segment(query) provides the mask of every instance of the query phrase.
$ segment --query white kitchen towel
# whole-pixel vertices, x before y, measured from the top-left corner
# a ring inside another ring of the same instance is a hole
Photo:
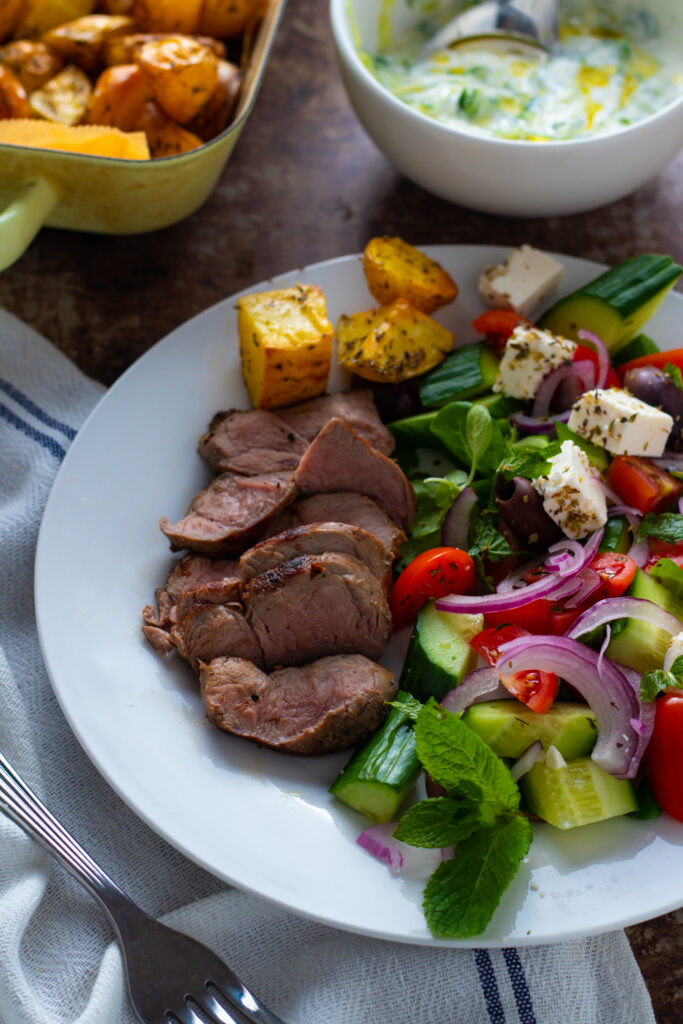
[[[73,437],[103,392],[50,344],[16,319],[0,312],[0,749],[77,839],[145,910],[211,945],[288,1024],[630,1024],[653,1024],[654,1018],[646,988],[623,931],[559,946],[495,950],[449,950],[391,943],[348,934],[304,919],[226,886],[196,866],[151,832],[119,799],[91,765],[71,733],[52,694],[39,649],[33,605],[33,567],[39,522],[51,485]],[[96,902],[11,821],[0,814],[0,1024],[132,1024],[120,955],[107,920]]]

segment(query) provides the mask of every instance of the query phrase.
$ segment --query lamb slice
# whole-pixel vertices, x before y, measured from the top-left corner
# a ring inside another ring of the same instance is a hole
[[[171,570],[165,583],[155,591],[156,609],[148,604],[143,610],[143,619],[147,625],[167,630],[176,622],[176,611],[179,600],[187,592],[195,590],[203,585],[218,582],[223,584],[227,580],[240,580],[240,567],[237,561],[218,559],[212,559],[196,554],[187,554],[177,561]]]
[[[231,733],[286,752],[309,755],[324,754],[348,749],[363,741],[377,729],[386,715],[385,702],[393,698],[395,691],[394,677],[390,672],[367,658],[357,654],[327,657],[299,667],[279,669],[267,675],[247,661],[236,658],[218,658],[200,670],[202,700],[209,720],[222,729]]]
[[[280,472],[247,477],[228,473],[217,475],[209,486],[200,492],[192,502],[186,516],[177,523],[170,523],[166,517],[161,519],[160,528],[169,539],[173,550],[186,548],[211,556],[228,556],[242,551],[261,536],[266,523],[294,500],[297,490],[292,473]]]
[[[231,471],[250,476],[295,469],[308,444],[294,429],[276,415],[264,410],[230,411],[216,413],[209,425],[208,431],[200,439],[198,449],[200,455],[210,463],[217,472]]]
[[[181,621],[171,630],[171,638],[180,655],[188,661],[195,671],[199,671],[201,664],[207,664],[216,658],[227,656],[246,659],[250,662],[260,666],[263,662],[263,656],[257,637],[245,617],[240,604],[221,604],[208,601],[195,600],[189,604]]]
[[[386,588],[390,582],[391,562],[383,545],[376,537],[361,528],[340,522],[321,522],[293,528],[275,535],[246,551],[240,558],[240,570],[245,581],[277,567],[301,554],[319,555],[328,552],[336,552],[353,556],[366,565],[370,571]]]
[[[307,494],[345,490],[356,490],[376,500],[401,529],[408,528],[417,510],[414,489],[397,464],[373,448],[357,433],[339,419],[332,419],[319,433],[302,458],[294,475],[296,483],[302,493]]]
[[[380,658],[391,635],[392,623],[383,585],[359,560],[347,554],[328,553],[320,555],[301,555],[248,581],[244,586],[244,602],[248,617],[263,651],[265,668],[270,669],[279,665],[296,665],[333,654],[358,653],[374,659]]]
[[[278,410],[278,417],[283,420],[310,443],[331,419],[340,419],[359,434],[373,447],[386,455],[390,455],[394,450],[395,442],[393,435],[383,424],[377,411],[371,392],[367,390],[356,390],[349,392],[341,392],[322,396],[288,408]]]
[[[284,512],[297,524],[302,525],[319,522],[336,521],[356,526],[372,534],[382,543],[391,561],[397,556],[406,536],[372,498],[353,491],[317,494],[297,501]],[[278,522],[283,520],[278,516]]]

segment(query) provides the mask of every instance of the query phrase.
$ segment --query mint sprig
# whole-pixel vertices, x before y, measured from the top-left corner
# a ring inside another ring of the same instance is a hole
[[[683,656],[679,656],[674,661],[670,669],[666,671],[662,669],[652,670],[642,674],[640,687],[641,699],[645,702],[651,702],[661,693],[670,689],[683,690]]]

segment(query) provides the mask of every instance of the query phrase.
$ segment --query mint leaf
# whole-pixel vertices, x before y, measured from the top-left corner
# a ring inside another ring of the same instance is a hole
[[[548,474],[550,470],[549,460],[559,454],[561,446],[559,441],[553,441],[540,448],[522,447],[512,450],[500,464],[497,469],[498,473],[510,478],[517,476],[524,477],[531,480]]]
[[[431,426],[431,430],[455,459],[469,470],[474,460],[467,434],[467,418],[471,410],[476,407],[473,403],[456,401],[448,404],[439,411]],[[507,430],[507,421],[491,420],[491,439],[487,449],[479,455],[476,468],[479,475],[486,476],[493,475],[498,465],[508,454],[510,446],[505,438],[501,424],[506,424]]]
[[[457,470],[443,477],[428,477],[420,481],[414,481],[414,485],[417,501],[416,515],[410,528],[409,535],[412,540],[431,534],[440,528],[447,512],[450,508],[462,489],[463,477],[461,471]]]
[[[387,701],[387,706],[396,708],[404,713],[409,720],[415,721],[423,705],[418,699],[410,695],[404,691],[397,691],[396,697],[391,701]]]
[[[676,543],[683,540],[683,515],[676,513],[647,513],[638,527],[636,534],[636,539],[651,537],[669,543]]]
[[[500,813],[514,813],[519,806],[520,792],[503,761],[489,749],[485,742],[456,716],[443,708],[431,698],[418,715],[415,725],[415,732],[418,758],[434,780],[446,788],[448,796],[465,797],[480,804],[479,815],[482,822],[491,823]]]
[[[444,797],[423,800],[409,808],[401,818],[393,834],[395,838],[415,846],[434,848],[450,846],[468,837],[480,827],[477,805],[469,800]]]
[[[678,388],[683,389],[683,376],[679,367],[671,363],[666,363],[664,367],[664,372],[671,378]]]
[[[522,860],[529,850],[532,834],[530,823],[523,816],[517,815],[487,828],[481,828],[464,842],[457,845],[454,858],[441,864],[430,878],[424,890],[423,907],[427,921],[433,934],[441,938],[467,938],[478,935],[485,930],[505,890],[514,877]]]
[[[641,699],[645,702],[651,702],[661,693],[669,689],[676,689],[683,690],[683,656],[679,656],[674,661],[670,670],[666,671],[662,669],[647,671],[641,678],[640,689]]]
[[[472,557],[480,556],[494,563],[505,559],[516,553],[512,548],[502,533],[499,532],[492,519],[489,511],[475,508],[471,515],[468,543],[468,552]]]
[[[487,409],[481,405],[471,405],[466,417],[465,424],[466,439],[472,462],[467,482],[468,486],[474,478],[480,459],[484,456],[491,444],[494,431],[493,420]]]

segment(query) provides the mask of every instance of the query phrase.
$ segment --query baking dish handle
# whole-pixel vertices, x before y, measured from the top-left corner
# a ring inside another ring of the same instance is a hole
[[[59,195],[54,185],[41,177],[25,183],[16,197],[0,214],[0,272],[12,264],[24,253],[56,205],[59,200]]]

